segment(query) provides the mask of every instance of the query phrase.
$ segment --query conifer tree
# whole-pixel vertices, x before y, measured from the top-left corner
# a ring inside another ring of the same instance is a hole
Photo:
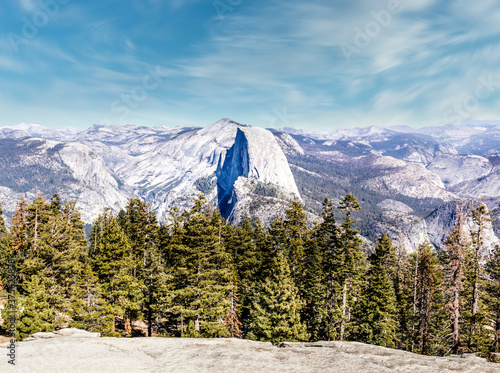
[[[14,252],[10,238],[4,222],[2,207],[0,202],[0,292],[7,292],[7,303],[0,312],[4,321],[3,325],[1,327],[10,335],[13,328],[11,328],[11,323],[15,324],[18,313],[18,294],[17,283],[18,279],[17,272],[17,267],[18,255]]]
[[[140,284],[133,275],[133,266],[131,258],[131,252],[129,240],[125,234],[110,210],[106,209],[94,222],[91,231],[91,238],[89,248],[90,262],[96,275],[103,286],[103,296],[111,307],[115,317],[123,317],[125,321],[125,332],[130,333],[130,320],[138,319],[141,315],[141,300],[142,296]],[[115,330],[115,324],[113,324],[113,333]]]
[[[133,275],[141,285],[143,303],[142,308],[147,319],[148,327],[148,336],[152,335],[153,320],[158,318],[161,314],[161,310],[169,303],[170,295],[169,287],[170,285],[170,279],[165,271],[166,267],[161,252],[159,238],[159,226],[154,212],[151,205],[145,203],[139,199],[131,199],[124,210],[120,211],[117,220],[130,241],[132,268]]]
[[[306,327],[300,320],[300,313],[303,307],[303,303],[299,295],[298,290],[294,283],[288,262],[284,254],[279,250],[273,259],[272,264],[273,272],[264,282],[257,297],[255,298],[249,328],[250,330],[248,335],[250,339],[265,341],[270,341],[274,343],[282,341],[306,341],[309,337]]]
[[[318,254],[321,258],[323,279],[324,292],[321,312],[323,324],[317,332],[316,338],[324,340],[333,340],[337,338],[338,324],[340,317],[341,286],[339,280],[339,270],[338,265],[341,265],[342,254],[340,249],[339,232],[335,221],[333,204],[326,197],[323,203],[322,220],[320,224],[314,233],[314,240],[318,246],[319,252]],[[311,334],[315,337],[315,332]]]
[[[415,331],[413,336],[417,351],[423,354],[429,354],[431,351],[431,346],[434,342],[437,336],[436,330],[434,330],[433,320],[438,312],[439,305],[439,298],[441,283],[441,270],[438,256],[428,241],[419,246],[417,250],[416,260],[419,262],[415,265],[417,269],[415,287],[415,312],[414,319]]]
[[[301,284],[304,273],[305,249],[305,243],[308,239],[309,231],[306,222],[306,215],[300,201],[294,200],[287,210],[285,212],[286,216],[284,220],[284,224],[286,235],[287,255],[289,259],[292,277],[300,290],[302,284]]]
[[[414,279],[416,276],[414,272],[415,265],[411,260],[411,255],[408,254],[402,240],[397,240],[399,241],[396,248],[396,258],[395,271],[392,272],[394,288],[396,298],[397,318],[397,327],[396,348],[406,350],[411,350],[412,340],[412,312],[414,285]]]
[[[263,281],[269,274],[266,269],[274,256],[274,252],[273,245],[269,230],[263,225],[259,218],[255,218],[257,219],[253,222],[253,233],[252,237],[258,254],[259,262],[259,267],[256,274],[258,280]]]
[[[368,282],[362,294],[362,298],[357,308],[355,335],[358,341],[389,347],[395,347],[396,327],[396,299],[393,282],[391,278],[392,267],[394,259],[394,249],[388,236],[384,234],[379,239],[374,253],[370,258],[370,268],[367,274]]]
[[[326,307],[327,301],[324,296],[327,294],[323,264],[323,260],[317,240],[313,239],[306,242],[306,256],[304,268],[303,290],[302,294],[305,301],[305,306],[303,312],[303,317],[312,340],[325,340],[328,336],[328,308]]]
[[[486,302],[488,314],[488,318],[492,321],[493,337],[489,349],[493,352],[500,352],[500,246],[497,244],[490,254],[486,266],[486,271],[488,275],[488,280],[486,286]]]
[[[339,339],[343,341],[346,336],[346,330],[349,331],[351,319],[351,313],[360,288],[361,276],[363,272],[363,256],[361,248],[361,241],[358,235],[358,231],[353,228],[354,221],[351,216],[352,212],[361,209],[356,197],[352,194],[348,193],[340,202],[338,208],[346,214],[343,222],[342,222],[338,236],[338,244],[334,255],[333,264],[336,272],[337,284],[337,294],[341,295],[338,334]]]
[[[175,288],[173,293],[175,306],[171,311],[180,318],[181,330],[181,336],[185,334],[184,325],[192,322],[192,330],[189,336],[220,337],[230,335],[224,321],[231,303],[231,291],[235,292],[234,281],[234,267],[231,256],[226,251],[222,241],[222,229],[224,222],[218,211],[212,211],[205,197],[201,195],[195,201],[195,205],[186,216],[183,229],[182,242],[173,246],[174,251],[171,255],[171,273],[174,279]]]
[[[287,233],[285,225],[283,219],[276,217],[271,223],[268,231],[269,233],[269,237],[271,241],[271,250],[268,258],[274,258],[276,252],[281,251],[285,254],[286,258],[288,256],[289,250]]]
[[[98,332],[105,336],[112,335],[113,327],[113,311],[112,306],[107,303],[103,296],[103,292],[102,287],[99,283],[89,264],[85,265],[81,278],[76,285],[76,292],[72,300],[72,309],[73,307],[72,320],[69,327],[79,328],[91,332]]]
[[[245,217],[241,226],[226,225],[224,228],[224,243],[227,251],[233,254],[235,269],[235,277],[234,281],[238,291],[231,294],[231,303],[230,318],[234,325],[233,329],[236,330],[238,325],[246,327],[248,323],[251,310],[251,300],[254,292],[262,262],[262,254],[257,247],[254,238],[253,228],[248,218]],[[234,317],[239,315],[238,320]],[[234,311],[238,309],[239,312]]]
[[[10,263],[13,258],[11,244],[7,229],[5,225],[3,214],[2,205],[0,202],[0,291],[6,289],[11,281],[10,276],[11,276]]]
[[[26,221],[27,209],[27,203],[22,197],[18,202],[16,210],[12,219],[12,223],[10,229],[10,233],[12,242],[12,246],[13,252],[19,255],[19,256],[23,256],[24,252],[23,248],[27,241],[27,225]]]
[[[53,198],[51,204],[52,214],[47,222],[47,229],[43,234],[42,239],[48,241],[43,244],[51,248],[50,255],[46,256],[44,260],[48,265],[45,274],[45,280],[50,282],[54,298],[53,302],[56,309],[61,312],[70,317],[73,311],[72,303],[78,292],[78,285],[83,275],[85,264],[87,260],[87,241],[85,236],[84,225],[80,213],[75,206],[77,202],[67,202],[61,208],[58,198]],[[54,200],[58,202],[55,208]]]
[[[486,323],[486,315],[484,303],[484,280],[485,276],[482,264],[484,261],[484,234],[487,226],[493,219],[491,218],[492,212],[489,212],[485,205],[481,204],[480,206],[472,210],[470,216],[478,229],[470,231],[471,239],[469,249],[466,254],[466,264],[464,270],[465,281],[464,282],[464,297],[466,301],[466,305],[464,308],[464,336],[466,340],[468,350],[474,352],[479,350],[487,344],[487,334],[484,326]]]
[[[462,211],[458,212],[458,220],[453,229],[447,237],[443,254],[443,261],[445,277],[446,297],[447,302],[446,306],[449,316],[451,324],[451,344],[450,351],[455,354],[462,350],[461,344],[462,340],[461,329],[460,325],[462,320],[463,302],[464,270],[466,255],[469,243],[466,236],[464,228],[464,221],[465,217]]]
[[[23,339],[31,334],[39,332],[47,332],[52,330],[55,326],[55,317],[53,308],[50,305],[47,298],[47,288],[39,277],[33,274],[30,279],[24,282],[24,287],[26,296],[21,303],[21,307],[22,311],[19,320],[16,324],[16,338]]]

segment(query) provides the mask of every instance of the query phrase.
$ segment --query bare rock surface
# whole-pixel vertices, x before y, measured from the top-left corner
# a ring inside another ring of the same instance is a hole
[[[461,357],[429,357],[381,347],[352,342],[283,343],[278,347],[267,343],[233,339],[210,339],[138,338],[129,339],[105,338],[84,338],[75,333],[67,333],[71,335],[61,338],[39,339],[17,344],[16,366],[7,363],[7,357],[0,359],[0,372],[86,372],[167,372],[171,373],[210,372],[224,373],[251,372],[295,372],[299,373],[318,372],[356,373],[413,372],[417,373],[436,372],[444,373],[451,372],[500,373],[500,365],[487,362],[483,359],[473,356]]]

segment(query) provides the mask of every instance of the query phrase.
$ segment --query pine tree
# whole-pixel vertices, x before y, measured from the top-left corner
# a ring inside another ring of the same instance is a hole
[[[491,351],[496,352],[500,352],[500,246],[497,244],[490,254],[485,268],[488,275],[488,279],[486,287],[486,304],[488,313],[488,317],[492,322],[493,336],[491,345],[489,346]]]
[[[322,324],[317,330],[317,334],[316,338],[324,340],[333,340],[337,338],[338,324],[340,317],[341,286],[339,280],[338,265],[341,265],[342,252],[340,250],[339,231],[335,221],[333,205],[326,197],[323,203],[322,221],[314,233],[314,240],[318,246],[320,258],[322,262],[323,284],[324,288],[323,303],[320,313],[323,319]],[[311,335],[315,336],[315,332]]]
[[[458,212],[458,220],[452,231],[447,237],[443,254],[443,260],[445,277],[446,295],[447,302],[446,306],[449,316],[451,324],[451,346],[450,351],[455,354],[462,350],[461,345],[462,338],[460,324],[462,319],[463,301],[464,269],[467,251],[469,244],[464,229],[464,221],[465,217],[462,211]]]
[[[413,338],[412,334],[413,314],[413,306],[414,280],[416,276],[415,271],[415,263],[411,261],[412,256],[408,254],[401,240],[396,247],[397,254],[395,276],[393,280],[396,298],[397,316],[397,327],[396,348],[406,350],[412,350],[412,346]]]
[[[272,262],[273,273],[265,281],[262,285],[259,293],[254,302],[253,307],[254,311],[251,316],[250,331],[248,335],[250,339],[265,341],[270,341],[274,343],[282,341],[306,341],[309,337],[306,327],[300,320],[300,313],[303,305],[292,277],[288,261],[283,253],[279,250]]]
[[[13,329],[10,324],[16,324],[16,319],[18,315],[18,294],[17,283],[18,279],[17,272],[17,266],[18,256],[16,252],[14,252],[10,238],[4,222],[2,207],[0,202],[0,292],[7,294],[7,302],[1,311],[1,314],[4,322],[1,328],[6,331],[8,335],[11,335]]]
[[[102,287],[99,283],[89,264],[84,267],[83,274],[76,285],[76,292],[72,300],[72,320],[68,326],[81,329],[91,332],[98,332],[105,336],[112,335],[113,327],[113,309],[106,301],[103,296],[103,292]]]
[[[357,312],[355,332],[358,341],[389,347],[395,347],[395,341],[397,325],[396,324],[396,299],[393,282],[391,279],[392,266],[394,261],[394,249],[388,236],[384,234],[378,241],[374,254],[371,255],[370,260],[371,265],[367,275],[368,279],[368,283],[363,292],[362,297]]]
[[[26,297],[24,299],[21,303],[21,307],[22,311],[19,320],[16,325],[16,338],[21,339],[21,340],[34,333],[51,331],[55,326],[55,318],[54,311],[49,304],[47,294],[47,288],[39,277],[34,274],[29,280],[25,281],[24,285]]]
[[[21,198],[18,203],[17,207],[12,219],[12,223],[10,229],[10,233],[12,242],[12,246],[13,252],[19,255],[19,256],[23,256],[23,249],[26,244],[27,240],[27,225],[26,221],[27,209],[27,204],[25,200]]]
[[[183,228],[182,242],[173,245],[171,254],[170,271],[174,280],[173,301],[176,307],[172,307],[172,311],[180,321],[180,335],[185,336],[184,326],[192,321],[193,329],[189,336],[220,337],[230,335],[224,322],[231,304],[231,293],[235,291],[234,280],[234,267],[231,256],[225,249],[222,240],[222,229],[224,222],[218,211],[212,211],[205,197],[200,195],[195,201],[195,206],[187,213]]]
[[[325,276],[323,270],[323,260],[317,240],[313,239],[306,243],[306,256],[304,268],[303,290],[302,294],[305,301],[305,306],[303,312],[303,319],[306,323],[308,332],[313,340],[321,340],[328,336],[328,308],[326,307],[327,301],[325,298],[326,292]]]
[[[148,323],[148,336],[152,336],[153,321],[161,316],[161,310],[164,309],[169,302],[170,296],[170,279],[165,271],[166,267],[162,256],[160,247],[159,226],[155,215],[151,205],[145,203],[139,199],[131,199],[124,210],[120,211],[117,219],[130,242],[131,251],[132,271],[133,275],[141,285],[143,303],[142,308]]]
[[[441,284],[441,270],[438,256],[428,241],[419,246],[417,250],[416,261],[417,259],[416,267],[417,269],[415,287],[415,306],[414,325],[415,325],[414,340],[417,351],[423,354],[429,354],[431,351],[431,346],[436,338],[436,334],[433,329],[433,319],[439,310],[435,309],[439,306],[439,295]]]
[[[360,287],[361,277],[363,270],[363,256],[361,248],[361,241],[358,235],[358,231],[353,228],[354,221],[351,216],[352,212],[360,209],[360,206],[355,196],[349,193],[340,201],[338,209],[345,213],[345,217],[340,229],[338,236],[338,244],[334,255],[333,266],[335,268],[337,281],[337,294],[341,294],[340,309],[340,315],[338,331],[338,336],[340,340],[344,340],[351,325],[351,312],[355,304]]]
[[[238,329],[238,324],[246,328],[248,324],[252,306],[251,301],[259,273],[262,263],[262,255],[255,242],[253,228],[248,218],[245,217],[241,226],[225,225],[223,234],[226,250],[233,254],[235,269],[235,277],[234,281],[237,291],[231,294],[231,303],[230,318],[232,322],[234,330]]]
[[[464,310],[464,336],[467,342],[467,346],[468,350],[473,352],[478,351],[487,344],[487,334],[484,328],[486,321],[485,307],[483,302],[484,296],[484,271],[483,267],[485,246],[483,237],[488,224],[494,219],[491,219],[492,212],[489,212],[486,206],[482,204],[480,206],[472,210],[470,216],[478,229],[470,231],[471,239],[471,244],[466,254],[466,263],[464,271],[465,278],[464,287],[464,296],[466,300],[466,306]]]
[[[306,215],[303,209],[302,203],[295,199],[285,212],[286,216],[284,222],[285,229],[286,233],[288,250],[287,254],[290,262],[290,268],[292,273],[292,277],[300,290],[302,280],[304,273],[305,249],[305,242],[308,240],[309,232],[306,222]]]
[[[84,230],[84,226],[74,202],[68,202],[62,207],[58,196],[54,195],[50,202],[45,201],[40,195],[27,207],[22,200],[13,220],[12,233],[14,240],[14,250],[19,253],[20,297],[30,296],[24,282],[30,280],[35,274],[40,280],[40,286],[45,286],[48,305],[56,316],[55,321],[58,327],[66,326],[72,315],[72,302],[77,290],[77,284],[82,273],[87,254],[87,243]]]
[[[6,289],[12,281],[11,277],[10,263],[13,259],[11,244],[7,229],[6,228],[3,216],[2,204],[0,202],[0,291]]]
[[[56,310],[70,318],[73,312],[72,303],[78,292],[78,285],[83,275],[85,264],[87,260],[87,241],[85,236],[84,225],[80,213],[75,206],[77,202],[68,202],[61,207],[58,198],[53,198],[51,205],[52,214],[47,222],[47,226],[41,237],[42,240],[46,241],[46,246],[51,246],[50,255],[44,258],[45,264],[50,263],[47,267],[45,273],[45,280],[50,282],[53,296],[53,303]],[[57,208],[54,207],[54,200],[57,201]]]
[[[103,286],[103,296],[111,307],[116,321],[116,317],[124,318],[125,322],[125,333],[131,333],[130,320],[138,319],[141,315],[141,302],[142,294],[140,284],[133,275],[133,264],[131,258],[130,242],[110,210],[106,209],[94,222],[91,231],[91,238],[89,248],[90,263],[99,281]],[[115,330],[115,325],[113,325],[113,333]]]

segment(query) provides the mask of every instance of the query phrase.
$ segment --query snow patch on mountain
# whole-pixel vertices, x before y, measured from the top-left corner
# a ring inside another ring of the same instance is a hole
[[[384,170],[384,174],[368,180],[367,183],[373,188],[384,191],[401,194],[409,197],[422,199],[427,198],[439,199],[445,201],[451,200],[457,197],[446,190],[439,176],[419,166],[408,163],[391,157],[386,156],[376,158],[372,162],[372,168],[379,168]]]
[[[461,183],[468,181],[475,181],[489,174],[493,170],[493,166],[487,158],[475,155],[459,155],[443,154],[435,157],[427,167],[428,170],[438,175],[446,187],[451,189]]]

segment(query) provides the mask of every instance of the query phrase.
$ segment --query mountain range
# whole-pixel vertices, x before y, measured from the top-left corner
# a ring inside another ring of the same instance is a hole
[[[117,212],[126,205],[129,198],[138,197],[152,204],[160,220],[168,220],[170,207],[188,208],[197,194],[204,193],[230,222],[239,223],[244,216],[259,217],[265,224],[281,213],[292,200],[299,199],[304,203],[310,222],[317,221],[325,196],[336,202],[349,192],[357,196],[362,208],[356,215],[358,228],[370,246],[381,233],[387,233],[400,244],[412,250],[427,238],[438,248],[455,221],[458,209],[486,204],[493,211],[500,211],[500,122],[467,122],[460,125],[450,125],[415,129],[403,126],[342,129],[331,132],[313,132],[291,128],[267,129],[240,124],[226,118],[205,127],[168,127],[161,125],[152,127],[95,125],[83,131],[71,128],[54,129],[28,124],[0,127],[0,195],[5,215],[12,216],[19,198],[32,199],[40,192],[49,197],[57,192],[63,201],[76,199],[85,221],[90,224],[106,206]],[[495,233],[499,229],[495,223],[486,231],[485,242],[490,246],[500,242]]]

